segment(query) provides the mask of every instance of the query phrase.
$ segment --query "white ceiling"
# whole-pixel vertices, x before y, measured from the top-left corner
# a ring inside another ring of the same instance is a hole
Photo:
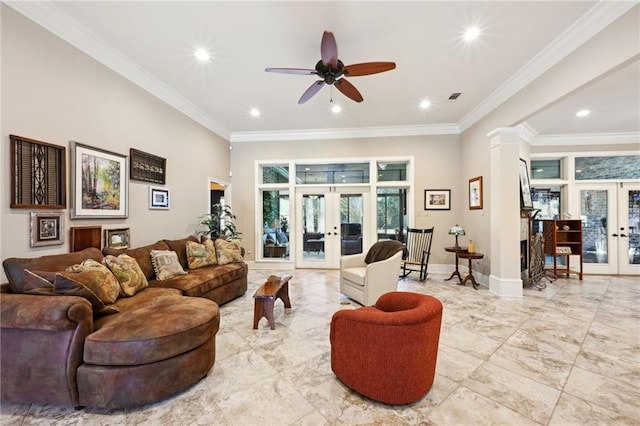
[[[9,5],[229,140],[246,140],[295,135],[353,131],[361,135],[369,131],[403,134],[457,133],[470,125],[529,82],[525,76],[538,75],[554,64],[549,51],[562,55],[561,45],[566,49],[569,29],[575,47],[634,5],[606,4],[589,1],[546,2],[533,1],[499,2],[364,2],[360,1],[290,2],[203,1],[197,2],[91,2],[69,1],[61,2],[8,2]],[[571,95],[527,121],[540,134],[640,132],[640,71],[637,61]],[[264,67],[313,68],[320,57],[320,41],[324,29],[335,33],[339,57],[345,64],[373,61],[396,61],[397,70],[349,79],[361,92],[365,101],[357,104],[328,86],[303,106],[296,102],[316,77],[266,73]],[[604,98],[608,106],[578,123],[574,111],[595,103]],[[460,38],[465,28],[471,25],[479,26],[482,35],[475,42],[465,43]],[[196,47],[209,48],[214,58],[207,64],[198,63],[191,54]],[[344,108],[340,116],[330,112],[330,99]],[[427,110],[419,110],[418,103],[427,98],[433,105]],[[452,91],[463,93],[456,101],[447,100]],[[251,107],[262,111],[258,119],[249,114]]]

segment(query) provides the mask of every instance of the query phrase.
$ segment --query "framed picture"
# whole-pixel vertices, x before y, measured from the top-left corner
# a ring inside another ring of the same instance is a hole
[[[469,179],[469,209],[483,209],[483,192],[482,177],[480,176],[475,178]]]
[[[130,247],[130,228],[122,228],[120,229],[105,229],[104,234],[104,239],[105,247],[117,249],[125,249]]]
[[[60,245],[64,243],[64,229],[63,212],[31,212],[30,219],[30,247],[46,246],[53,245]]]
[[[15,135],[10,135],[11,202],[10,200],[10,208],[51,209],[66,209],[66,151],[65,147],[55,145]]]
[[[442,189],[427,189],[424,191],[425,197],[424,206],[424,210],[450,210],[450,199],[451,191]]]
[[[159,184],[166,184],[166,159],[152,154],[150,154],[130,147],[130,179],[144,181]]]
[[[529,179],[527,161],[520,159],[519,167],[520,185],[520,190],[521,208],[533,208],[533,204]]]
[[[169,196],[169,188],[149,187],[149,209],[169,209],[170,205]]]
[[[70,141],[72,174],[71,185],[73,203],[69,216],[73,219],[116,218],[128,218],[128,161],[126,156]]]

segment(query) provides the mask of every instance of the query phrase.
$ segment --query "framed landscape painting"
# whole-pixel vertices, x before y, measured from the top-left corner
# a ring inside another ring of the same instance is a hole
[[[72,176],[71,182],[72,204],[70,215],[71,219],[116,218],[128,218],[128,160],[126,156],[71,141],[70,143]]]

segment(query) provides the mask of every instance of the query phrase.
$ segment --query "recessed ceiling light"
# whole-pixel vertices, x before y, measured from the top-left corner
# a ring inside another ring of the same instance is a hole
[[[203,62],[208,62],[211,58],[210,54],[206,49],[202,48],[197,48],[194,52],[194,56],[198,61]]]
[[[421,109],[426,109],[430,107],[431,103],[429,100],[422,100],[419,105]]]
[[[584,117],[590,114],[590,111],[588,110],[581,110],[576,113],[576,117]]]
[[[336,104],[332,106],[331,111],[336,114],[340,113],[342,109],[341,108],[339,105]]]
[[[463,37],[465,41],[471,41],[475,39],[479,36],[480,32],[480,30],[476,27],[469,27],[465,32]]]
[[[254,108],[250,111],[251,116],[255,117],[259,117],[260,115],[260,111],[258,109]]]

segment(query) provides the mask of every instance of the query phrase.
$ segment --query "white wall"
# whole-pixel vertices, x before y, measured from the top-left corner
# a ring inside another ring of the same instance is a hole
[[[2,4],[1,49],[2,106],[0,123],[2,150],[0,155],[1,219],[0,223],[1,235],[0,252],[3,257],[31,257],[68,251],[68,232],[65,232],[65,245],[29,248],[29,209],[9,209],[10,178],[9,173],[9,133],[67,147],[67,206],[71,206],[69,182],[71,174],[68,142],[72,140],[125,155],[133,148],[167,158],[167,186],[170,190],[171,208],[167,211],[148,209],[148,182],[130,181],[129,219],[68,220],[69,209],[65,210],[65,227],[88,225],[101,225],[105,228],[130,227],[132,246],[148,244],[163,238],[180,238],[199,230],[198,217],[208,211],[208,177],[227,177],[229,173],[229,143],[55,36]]]
[[[323,159],[356,157],[415,156],[415,226],[421,228],[435,226],[435,232],[430,261],[434,263],[452,263],[451,256],[443,251],[443,247],[452,245],[453,239],[447,233],[449,228],[457,223],[462,208],[466,202],[466,188],[460,182],[460,170],[457,160],[461,155],[458,135],[435,136],[355,139],[279,142],[234,143],[231,153],[231,163],[233,174],[233,198],[231,205],[238,218],[237,223],[239,228],[244,235],[243,246],[251,249],[255,254],[255,213],[254,204],[256,189],[254,172],[256,160]],[[452,189],[451,211],[424,211],[424,189]],[[250,261],[255,259],[254,254],[246,256]]]
[[[638,40],[640,16],[640,6],[636,6],[526,87],[461,134],[461,142],[463,180],[480,175],[484,177],[484,210],[464,211],[462,224],[476,243],[476,251],[491,253],[490,238],[491,229],[490,224],[490,208],[491,194],[488,190],[492,176],[489,163],[489,141],[487,134],[497,128],[515,126],[560,99],[640,54],[640,44]],[[490,273],[490,257],[485,257],[480,263],[478,271],[486,275]],[[592,150],[590,146],[583,147],[575,145],[569,149],[573,151]],[[519,203],[519,193],[513,195],[513,203]],[[518,235],[519,229],[506,231]],[[496,230],[493,232],[506,232],[503,230]],[[512,179],[518,179],[517,175]]]

